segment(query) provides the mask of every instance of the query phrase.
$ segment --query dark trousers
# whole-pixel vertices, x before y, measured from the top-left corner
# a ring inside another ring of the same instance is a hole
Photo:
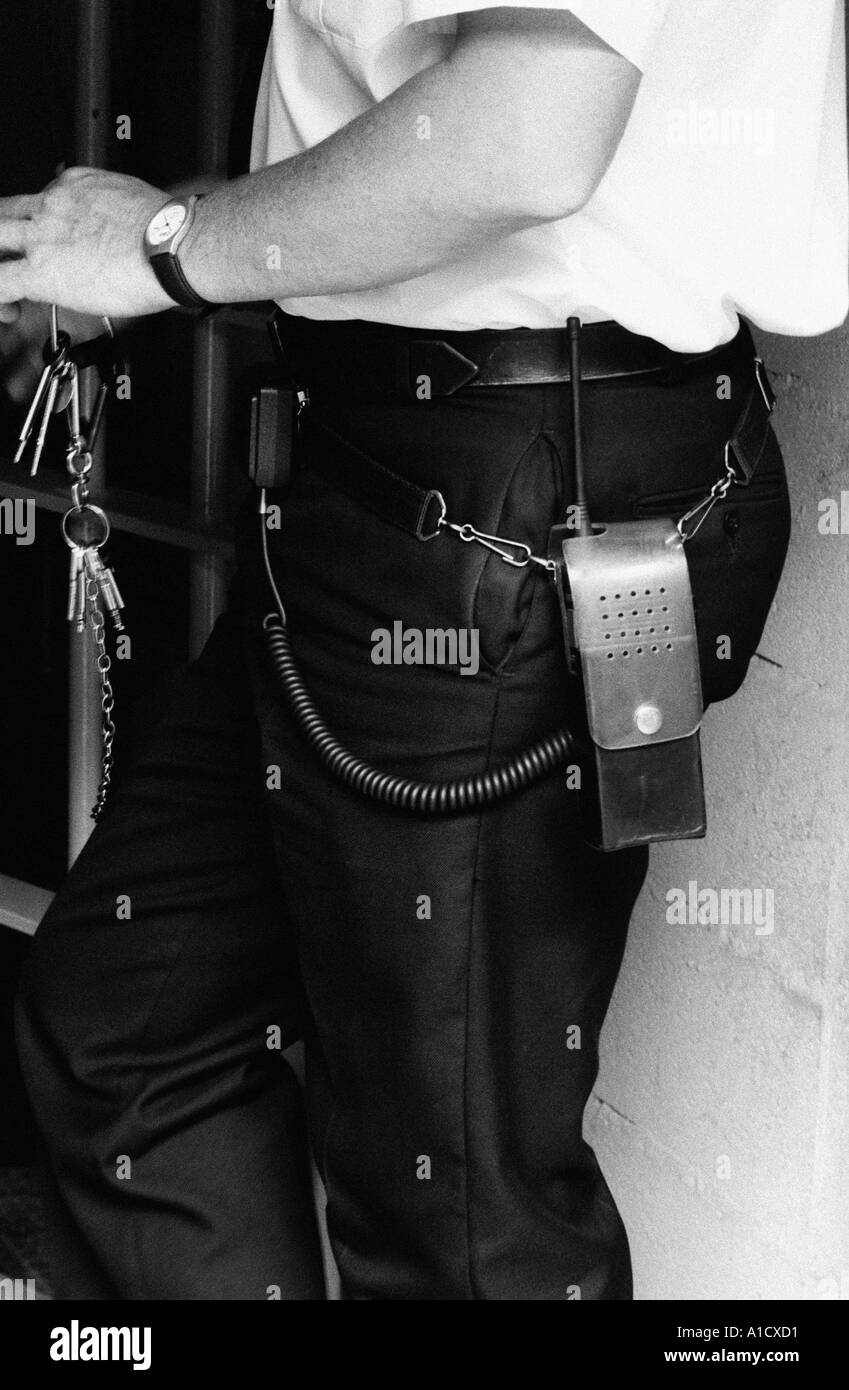
[[[306,1131],[327,1189],[330,1234],[346,1299],[631,1299],[627,1240],[610,1192],[582,1132],[582,1116],[596,1076],[598,1041],[648,857],[643,849],[605,856],[583,845],[576,793],[556,774],[493,810],[449,819],[422,819],[365,801],[329,779],[295,730],[265,655],[259,622],[272,607],[259,562],[257,520],[245,518],[234,610],[223,618],[44,920],[29,960],[19,1007],[19,1047],[31,1098],[51,1156],[58,1203],[56,1280],[60,1297],[318,1299],[325,1297],[310,1194]],[[544,570],[518,569],[448,533],[424,544],[360,508],[310,468],[308,455],[269,547],[301,667],[324,717],[344,743],[373,763],[423,780],[477,772],[560,726],[572,702],[555,593]],[[353,399],[312,399],[315,416],[400,474],[443,491],[451,519],[544,549],[571,496],[569,388],[548,386],[465,391],[450,400],[376,405]],[[599,521],[658,511],[673,515],[722,472],[723,449],[754,382],[748,334],[695,369],[586,387],[591,510]],[[771,437],[755,485],[718,509],[690,549],[707,699],[728,696],[741,683],[776,589],[787,545],[788,503],[780,452]],[[481,670],[474,676],[443,665],[375,665],[373,635],[400,620],[406,629],[478,629]],[[306,1127],[300,1090],[279,1050],[302,1037],[306,1052]],[[720,636],[730,637],[730,659],[718,657]]]

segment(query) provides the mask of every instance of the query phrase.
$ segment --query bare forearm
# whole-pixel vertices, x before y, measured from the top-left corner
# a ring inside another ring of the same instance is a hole
[[[616,151],[637,93],[640,73],[565,12],[502,9],[477,12],[465,21],[450,57],[421,73],[311,151],[215,189],[204,199],[179,255],[190,284],[211,302],[235,302],[342,292],[410,279],[457,258],[493,238],[567,216],[588,201]],[[40,193],[0,199],[0,250],[13,258],[0,264],[0,304],[26,299],[89,314],[135,317],[169,308],[173,304],[143,252],[143,233],[166,199],[163,191],[131,176],[72,168]]]
[[[204,200],[182,257],[189,280],[205,298],[221,302],[343,292],[411,278],[454,259],[487,239],[570,214],[583,204],[614,151],[637,87],[622,96],[622,116],[608,125],[593,119],[577,95],[571,112],[558,76],[586,92],[585,82],[575,83],[576,67],[584,79],[621,89],[621,59],[599,47],[570,50],[559,65],[548,46],[544,76],[552,94],[540,93],[539,51],[532,41],[500,50],[497,40],[461,46],[451,58],[424,71],[377,106],[308,152],[221,187]]]

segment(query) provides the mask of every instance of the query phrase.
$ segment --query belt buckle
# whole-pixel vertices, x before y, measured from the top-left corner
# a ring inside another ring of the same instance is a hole
[[[450,397],[472,381],[478,374],[478,365],[443,339],[415,338],[405,345],[406,350],[401,355],[404,367],[406,394],[419,400],[428,400],[434,397]]]
[[[419,514],[416,529],[416,537],[421,541],[426,542],[437,538],[444,523],[447,513],[447,506],[443,494],[438,490],[433,489],[428,492]],[[432,505],[438,506],[439,514],[435,520],[434,530],[426,532],[423,528],[428,520]]]

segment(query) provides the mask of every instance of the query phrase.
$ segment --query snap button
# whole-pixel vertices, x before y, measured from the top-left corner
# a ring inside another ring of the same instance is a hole
[[[663,722],[663,716],[660,710],[656,706],[649,704],[643,704],[636,709],[634,716],[634,722],[639,732],[645,735],[653,735],[659,731]]]

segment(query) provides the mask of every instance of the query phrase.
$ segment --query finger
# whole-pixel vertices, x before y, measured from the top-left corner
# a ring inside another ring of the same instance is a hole
[[[48,184],[43,193],[53,190],[58,186],[66,186],[91,177],[93,173],[99,172],[84,166],[74,166],[68,167],[63,163],[56,166],[55,178]]]
[[[9,219],[31,218],[39,211],[42,201],[42,193],[32,195],[19,195],[0,198],[0,218]]]
[[[21,305],[17,302],[0,304],[0,324],[7,325],[12,325],[18,322],[21,316]]]
[[[6,220],[0,219],[0,253],[11,252],[21,254],[25,249],[25,239],[30,229],[30,222],[12,219]]]
[[[29,298],[26,285],[27,263],[24,259],[13,259],[0,262],[0,303],[6,304],[23,299]]]
[[[36,385],[39,379],[40,373],[36,367],[31,366],[11,373],[4,382],[4,387],[7,395],[14,404],[22,404],[32,397]]]

